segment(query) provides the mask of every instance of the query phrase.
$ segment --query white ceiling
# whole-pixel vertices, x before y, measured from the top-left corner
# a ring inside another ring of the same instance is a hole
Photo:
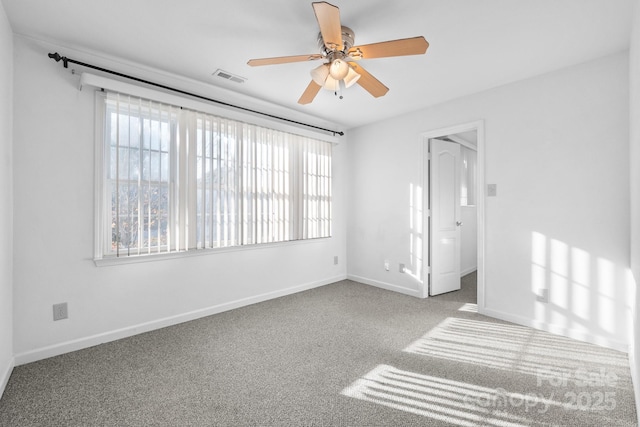
[[[318,29],[310,0],[246,0],[230,1],[208,0],[120,0],[98,1],[76,0],[2,0],[14,32],[34,38],[49,41],[78,50],[105,54],[229,89],[333,122],[346,129],[412,111],[451,99],[628,49],[634,0],[336,0],[332,3],[340,8],[341,22],[355,31],[356,45],[423,35],[431,43],[426,55],[364,60],[359,63],[391,89],[386,96],[376,99],[356,85],[345,91],[342,101],[328,91],[321,91],[311,105],[301,106],[296,102],[310,80],[309,72],[319,62],[307,62],[250,68],[246,63],[251,58],[317,53]],[[210,75],[219,68],[249,79],[246,83],[236,84]]]

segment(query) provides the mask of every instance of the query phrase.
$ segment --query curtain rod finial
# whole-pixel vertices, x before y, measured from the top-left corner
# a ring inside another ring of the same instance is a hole
[[[58,61],[63,60],[63,62],[64,68],[68,68],[68,59],[65,57],[60,56],[57,52],[55,53],[49,53],[48,56],[49,58],[53,59],[57,62],[60,62]]]

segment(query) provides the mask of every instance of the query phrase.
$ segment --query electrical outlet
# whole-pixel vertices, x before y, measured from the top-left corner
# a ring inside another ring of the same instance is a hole
[[[387,260],[385,260],[384,263],[384,269],[387,271],[389,271],[390,267],[389,261]]]
[[[547,303],[548,303],[549,298],[548,293],[548,289],[539,289],[537,295],[536,294],[536,299],[538,302]]]
[[[338,265],[338,256],[334,256],[334,265]]]
[[[399,272],[401,273],[405,273],[406,269],[405,264],[401,263],[399,265]]]
[[[68,309],[66,301],[65,303],[54,304],[53,307],[53,320],[56,321],[68,318]]]
[[[497,184],[488,184],[487,187],[487,196],[490,197],[496,197],[497,195]]]

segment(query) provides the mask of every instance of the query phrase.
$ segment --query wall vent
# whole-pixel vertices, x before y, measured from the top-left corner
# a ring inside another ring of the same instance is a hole
[[[244,83],[247,79],[243,77],[238,76],[223,70],[219,69],[213,73],[213,76],[215,76],[237,83]]]

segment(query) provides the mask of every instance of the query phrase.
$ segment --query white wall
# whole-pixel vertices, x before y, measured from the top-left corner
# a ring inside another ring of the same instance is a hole
[[[463,224],[461,228],[461,254],[460,258],[461,270],[461,275],[469,274],[477,269],[477,206],[461,206],[461,220]]]
[[[50,49],[16,35],[15,40],[15,121],[14,125],[15,219],[14,268],[15,294],[15,356],[18,364],[188,319],[339,280],[346,277],[345,186],[344,164],[346,147],[343,143],[334,148],[334,238],[307,242],[277,245],[273,247],[220,253],[155,262],[99,267],[93,264],[94,192],[94,92],[77,88],[78,77],[47,57]],[[52,304],[68,302],[69,319],[52,322]],[[113,62],[112,68],[122,70],[122,64]],[[340,264],[334,265],[334,255],[339,255]]]
[[[13,284],[13,262],[12,253],[13,231],[12,221],[13,215],[12,166],[13,78],[13,35],[3,6],[0,1],[0,67],[0,397],[4,390],[13,366],[13,298],[12,294]]]
[[[636,394],[636,407],[640,409],[640,293],[637,289],[637,285],[640,284],[640,1],[636,1],[630,47],[630,145],[631,221],[631,266],[635,280],[636,290],[634,310],[633,329],[630,340],[629,356],[632,376]],[[640,420],[640,411],[638,415]]]
[[[422,184],[422,148],[421,133],[480,120],[485,120],[485,180],[498,185],[498,197],[486,198],[485,223],[485,301],[479,301],[481,310],[494,316],[617,348],[626,350],[629,319],[629,266],[628,55],[621,53],[588,63],[497,88],[379,123],[352,130],[349,135],[349,203],[348,272],[350,277],[415,294],[420,286],[420,277],[382,269],[384,258],[413,265],[416,257],[411,251],[414,234],[410,219],[412,200],[411,189]],[[550,301],[547,305],[535,301],[538,287],[550,287]]]
[[[640,283],[640,1],[636,1],[630,50],[630,157],[631,181],[631,268],[637,281]]]

